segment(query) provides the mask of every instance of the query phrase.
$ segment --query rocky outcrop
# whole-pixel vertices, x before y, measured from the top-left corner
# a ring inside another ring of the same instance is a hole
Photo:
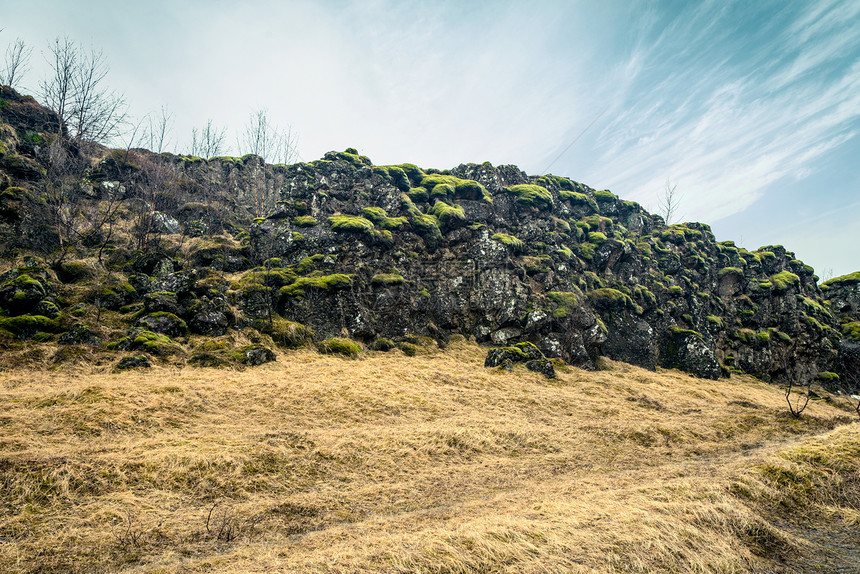
[[[0,306],[5,317],[42,317],[55,332],[72,329],[71,313],[95,308],[127,326],[118,347],[172,355],[190,337],[222,337],[249,327],[264,333],[279,321],[301,326],[318,341],[347,336],[372,349],[427,336],[442,343],[455,333],[501,348],[529,342],[544,356],[591,368],[601,354],[648,368],[677,367],[708,379],[737,370],[769,380],[816,381],[825,373],[856,373],[860,298],[852,275],[819,287],[813,270],[780,245],[748,251],[729,241],[718,242],[705,223],[668,225],[639,205],[561,176],[529,176],[514,166],[467,164],[443,171],[404,165],[377,166],[353,149],[329,153],[316,162],[269,166],[256,156],[205,159],[135,150],[76,149],[76,184],[63,187],[63,213],[116,213],[109,229],[83,226],[69,237],[86,263],[56,257],[63,230],[44,192],[48,170],[42,142],[57,136],[50,113],[4,89],[0,109],[2,154],[25,158],[31,170],[0,169],[0,249],[7,257],[37,254],[40,264],[16,268],[0,277]],[[40,323],[37,319],[7,323],[27,337]]]

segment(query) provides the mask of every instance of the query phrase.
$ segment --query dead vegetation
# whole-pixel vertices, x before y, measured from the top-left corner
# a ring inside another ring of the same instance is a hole
[[[441,352],[408,358],[398,351],[369,354],[359,362],[300,350],[280,355],[278,362],[243,371],[160,367],[148,372],[111,373],[80,367],[76,372],[7,371],[0,392],[0,542],[0,572],[293,572],[642,572],[849,571],[860,568],[856,538],[839,538],[860,526],[860,427],[838,401],[812,400],[801,418],[788,415],[781,389],[744,376],[711,383],[676,372],[654,373],[615,362],[599,373],[560,368],[555,382],[526,371],[503,372],[482,368],[483,350],[461,342]]]

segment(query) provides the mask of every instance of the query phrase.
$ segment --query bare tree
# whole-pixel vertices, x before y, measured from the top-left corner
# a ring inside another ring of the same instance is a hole
[[[15,42],[7,47],[4,60],[4,67],[0,73],[0,84],[6,85],[13,88],[17,86],[21,78],[28,70],[28,66],[33,47],[27,47],[22,39],[17,38]]]
[[[262,157],[265,162],[272,163],[291,163],[297,155],[297,137],[293,132],[291,126],[284,129],[270,123],[267,110],[261,109],[250,114],[249,119],[238,145],[241,153],[253,154]]]
[[[680,202],[684,195],[677,192],[677,184],[672,185],[668,177],[664,188],[658,200],[658,207],[659,213],[663,218],[666,224],[670,225],[682,216],[678,212]]]
[[[173,114],[169,112],[167,106],[161,106],[159,114],[154,117],[152,113],[147,115],[148,123],[148,129],[146,133],[146,138],[149,150],[158,153],[162,153],[169,144],[172,127]]]
[[[58,38],[49,46],[50,58],[48,62],[51,75],[41,83],[42,95],[46,105],[59,116],[58,134],[63,134],[64,125],[71,142],[78,144],[84,141],[105,142],[119,135],[126,121],[126,103],[122,96],[104,86],[104,81],[109,71],[109,67],[101,51],[91,49],[87,51],[67,38]]]
[[[193,128],[192,132],[191,155],[209,159],[223,154],[225,150],[226,133],[226,129],[213,126],[213,122],[210,118],[202,129]]]

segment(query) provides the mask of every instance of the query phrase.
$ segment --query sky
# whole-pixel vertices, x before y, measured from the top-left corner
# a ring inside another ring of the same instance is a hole
[[[38,97],[49,42],[60,36],[102,51],[112,67],[106,81],[124,95],[134,119],[157,113],[164,105],[172,116],[169,151],[188,153],[192,129],[209,121],[228,130],[231,154],[242,154],[236,140],[253,112],[265,109],[271,122],[298,135],[299,159],[310,162],[328,151],[354,147],[380,165],[408,162],[443,169],[466,163],[514,164],[533,176],[552,172],[638,202],[654,213],[667,184],[677,186],[680,220],[709,223],[719,240],[731,240],[749,249],[780,243],[813,267],[823,279],[860,270],[860,11],[860,0],[616,0],[446,1],[343,0],[291,1],[151,0],[143,2],[0,0],[0,51],[19,37],[34,49],[21,91]]]

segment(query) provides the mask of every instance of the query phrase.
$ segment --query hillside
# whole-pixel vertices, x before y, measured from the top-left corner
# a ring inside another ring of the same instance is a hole
[[[0,252],[5,270],[0,280],[0,323],[5,365],[51,365],[79,359],[141,365],[156,361],[202,365],[258,364],[272,359],[274,347],[319,346],[322,350],[403,349],[411,352],[427,338],[443,344],[454,334],[501,347],[531,341],[545,356],[592,369],[600,355],[652,369],[658,366],[678,368],[708,379],[747,372],[767,381],[856,390],[860,361],[860,279],[851,275],[820,286],[813,270],[780,245],[749,252],[729,241],[717,242],[705,223],[668,225],[635,203],[559,176],[529,176],[513,166],[465,164],[444,172],[410,165],[378,166],[351,148],[310,163],[267,165],[258,156],[208,159],[68,143],[54,133],[57,117],[30,98],[3,87],[0,109]]]
[[[860,572],[860,552],[856,532],[860,516],[860,428],[842,402],[815,400],[800,419],[788,416],[781,389],[744,375],[707,383],[676,371],[656,372],[611,362],[598,372],[559,367],[555,381],[519,368],[512,372],[482,368],[485,349],[455,338],[444,351],[372,353],[359,362],[303,350],[282,353],[276,362],[243,371],[165,367],[115,374],[87,366],[58,372],[19,370],[7,374],[2,385],[2,502],[0,569],[5,572],[746,572]]]

